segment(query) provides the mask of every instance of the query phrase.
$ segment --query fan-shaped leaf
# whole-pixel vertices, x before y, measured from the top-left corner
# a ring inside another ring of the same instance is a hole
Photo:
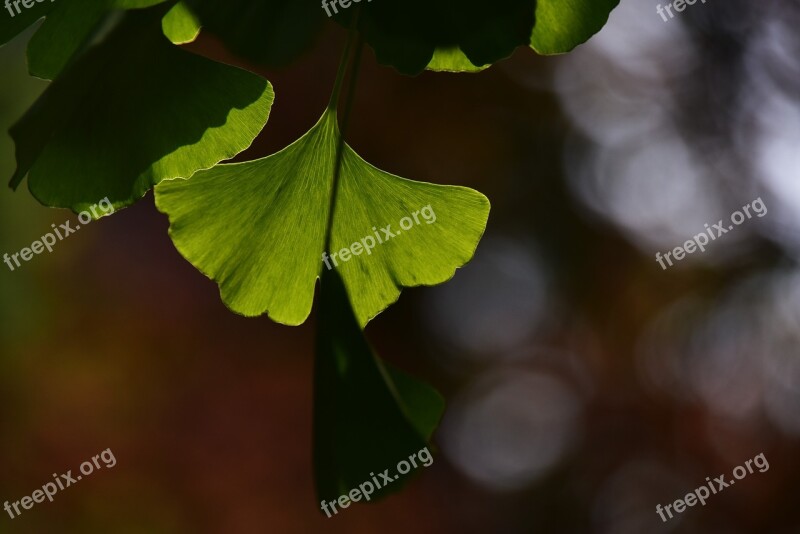
[[[451,278],[456,269],[470,260],[488,220],[489,202],[482,194],[466,188],[415,182],[392,175],[371,166],[345,144],[331,236],[332,250],[324,251],[339,133],[335,113],[329,109],[312,129],[299,140],[277,154],[251,162],[220,165],[186,180],[166,181],[156,188],[156,206],[170,217],[172,240],[185,258],[219,284],[223,301],[233,310],[248,317],[266,313],[277,322],[292,325],[301,324],[310,313],[316,279],[326,267],[321,255],[329,252],[328,266],[337,269],[344,281],[359,323],[363,325],[397,299],[402,287],[439,284]],[[342,249],[351,248],[353,254],[342,260]]]

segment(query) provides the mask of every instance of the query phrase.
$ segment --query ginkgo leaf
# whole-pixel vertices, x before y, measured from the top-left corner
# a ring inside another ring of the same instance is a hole
[[[232,157],[248,147],[267,121],[273,98],[271,84],[257,75],[185,52],[171,44],[161,33],[161,12],[157,10],[129,11],[125,19],[103,43],[90,49],[66,69],[10,131],[15,142],[18,166],[10,184],[15,189],[27,173],[29,190],[44,205],[69,208],[79,211],[107,196],[117,208],[136,201],[155,184],[166,178],[185,177]]]
[[[475,66],[469,59],[459,48],[437,48],[431,61],[426,68],[428,70],[440,72],[479,72],[485,70],[490,65]]]
[[[620,0],[538,0],[536,12],[537,21],[531,37],[531,46],[540,54],[557,54],[569,52],[577,46],[583,43],[600,30],[606,23],[610,13],[618,4]]]
[[[30,75],[45,79],[54,79],[61,71],[87,44],[106,19],[109,12],[116,9],[137,9],[151,7],[167,0],[103,0],[87,1],[67,0],[61,2],[47,14],[47,18],[31,39],[27,47],[28,64]],[[167,11],[162,20],[162,29],[165,36],[175,44],[183,44],[194,41],[200,32],[200,23],[184,2],[177,2]]]
[[[531,32],[534,25],[536,0],[494,0],[490,2],[474,0],[382,0],[357,4],[359,9],[359,28],[374,51],[379,62],[394,67],[404,74],[415,75],[423,71],[431,62],[437,49],[460,49],[473,66],[489,65],[511,55],[516,47],[529,45]],[[347,28],[356,10],[354,6],[348,9],[342,9],[333,17]]]
[[[429,441],[433,435],[445,410],[445,401],[441,394],[431,386],[418,380],[409,374],[380,361],[376,356],[377,361],[387,370],[389,377],[386,381],[390,390],[394,390],[400,400],[404,413],[413,426],[417,434]]]
[[[55,78],[81,48],[85,46],[92,34],[106,16],[106,9],[102,2],[78,2],[69,0],[57,4],[31,39],[27,47],[28,67],[29,73],[33,76],[49,80]]]
[[[318,123],[299,140],[276,154],[255,161],[220,165],[186,180],[165,181],[156,188],[156,205],[170,217],[170,234],[177,249],[193,265],[219,284],[222,299],[231,310],[249,317],[266,313],[279,324],[298,325],[310,314],[316,281],[325,266],[323,252],[328,254],[327,265],[338,271],[345,283],[358,321],[361,326],[398,299],[402,287],[440,284],[451,278],[457,268],[470,261],[485,228],[490,205],[485,196],[469,188],[414,182],[383,172],[364,161],[348,145],[344,145],[331,232],[331,251],[324,250],[333,186],[333,178],[339,132],[335,112],[329,108]]]
[[[208,0],[186,0],[187,5],[196,13],[205,30],[218,36],[232,52],[244,58],[270,68],[280,68],[289,64],[311,46],[327,18],[318,0]]]
[[[175,4],[162,19],[162,29],[164,34],[169,40],[175,44],[185,44],[194,41],[199,34],[201,27],[200,21],[197,17],[184,2],[180,1]]]
[[[25,2],[10,2],[4,6],[0,20],[0,46],[4,45],[42,18],[52,16],[54,20],[45,22],[37,31],[31,42],[28,52],[31,74],[50,80],[81,47],[107,11],[114,9],[133,9],[149,7],[168,0],[60,0],[38,1],[29,0],[30,6],[26,7]]]
[[[29,74],[45,79],[54,79],[63,69],[87,44],[105,19],[109,11],[116,9],[133,9],[146,8],[165,2],[165,0],[59,0],[47,14],[47,18],[30,40],[27,51]]]
[[[444,400],[433,388],[401,372],[389,369],[376,355],[364,337],[349,303],[346,291],[337,271],[329,271],[322,275],[317,332],[315,366],[314,429],[314,465],[318,498],[329,502],[360,487],[372,501],[402,488],[404,483],[423,468],[421,462],[405,476],[396,471],[397,464],[424,449],[444,411]],[[390,483],[377,474],[386,471],[391,479]]]
[[[531,47],[539,53],[545,55],[565,53],[585,42],[606,24],[609,14],[618,4],[620,0],[537,0],[536,4],[536,20],[530,40]],[[427,67],[428,70],[450,72],[478,72],[485,69],[488,65],[476,66],[459,48],[437,48],[432,60]]]

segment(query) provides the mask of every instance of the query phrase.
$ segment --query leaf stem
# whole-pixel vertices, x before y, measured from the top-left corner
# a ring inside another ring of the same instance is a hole
[[[353,65],[348,85],[348,92],[341,124],[341,134],[339,138],[339,146],[337,152],[337,160],[339,159],[340,153],[344,145],[345,135],[347,131],[355,97],[356,87],[361,65],[361,56],[363,51],[364,41],[362,36],[358,34],[355,50],[353,56]]]
[[[327,108],[330,110],[336,110],[338,107],[338,103],[343,81],[349,64],[349,57],[353,44],[357,37],[358,33],[357,26],[360,9],[360,5],[356,10],[352,18],[345,47],[342,54],[339,64],[336,78],[330,99]]]
[[[360,10],[360,5],[355,12],[349,33],[348,40],[342,60],[331,100],[328,109],[335,113],[338,105],[338,98],[348,62],[348,55],[355,39],[356,47],[353,57],[353,65],[348,83],[348,92],[341,126],[338,130],[338,140],[335,161],[330,205],[326,230],[325,250],[330,251],[333,223],[338,193],[342,162],[345,145],[345,137],[354,101],[356,85],[359,73],[364,42],[363,38],[357,29],[358,14]]]

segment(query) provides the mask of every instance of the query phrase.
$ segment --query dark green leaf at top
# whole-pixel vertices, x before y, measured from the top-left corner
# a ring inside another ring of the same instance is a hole
[[[74,0],[58,2],[29,42],[27,52],[29,73],[33,76],[50,80],[55,78],[66,66],[86,45],[107,15],[106,2],[82,2]]]
[[[254,74],[182,51],[167,41],[161,30],[161,9],[129,12],[126,19],[104,42],[90,49],[76,61],[68,66],[10,131],[16,145],[17,168],[10,185],[15,189],[27,174],[29,190],[43,205],[81,210],[107,196],[117,207],[133,203],[155,184],[166,178],[186,177],[232,157],[248,147],[267,121],[273,97],[271,84]]]
[[[209,0],[186,0],[188,5],[198,17],[205,30],[220,37],[230,50],[241,57],[271,68],[283,67],[287,65],[310,46],[326,18],[318,0]]]
[[[54,13],[60,13],[47,31],[58,35],[58,41],[52,41],[53,46],[49,51],[61,55],[67,52],[58,48],[65,45],[73,52],[72,42],[81,40],[86,34],[85,28],[96,23],[98,14],[114,9],[136,9],[149,7],[167,1],[165,0],[24,0],[31,5],[27,8],[24,1],[12,1],[7,5],[0,3],[0,46],[5,44],[42,18]],[[43,41],[49,41],[51,37],[43,37]],[[73,29],[78,34],[69,35]],[[65,12],[70,14],[64,17]]]
[[[347,9],[338,8],[339,14],[334,17],[347,27],[356,9],[360,8],[359,27],[381,63],[393,66],[403,73],[413,75],[420,73],[430,64],[437,49],[460,49],[474,66],[488,65],[510,56],[516,47],[529,45],[535,18],[536,0],[494,0],[490,2],[477,0],[363,0],[358,4],[353,4]]]

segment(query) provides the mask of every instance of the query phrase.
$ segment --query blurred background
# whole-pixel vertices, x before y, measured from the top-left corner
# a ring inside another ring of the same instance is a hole
[[[151,193],[136,205],[88,226],[13,272],[0,263],[0,501],[15,501],[109,447],[118,465],[97,472],[13,520],[0,512],[0,532],[49,533],[319,532],[362,533],[800,533],[800,268],[800,4],[792,0],[699,2],[665,23],[652,0],[623,0],[601,33],[568,56],[540,58],[528,49],[478,75],[424,74],[412,80],[378,64],[366,50],[348,141],[369,163],[414,180],[470,186],[488,195],[494,209],[475,260],[442,287],[405,290],[400,301],[370,324],[366,334],[383,358],[437,386],[449,403],[435,442],[440,452],[403,493],[371,506],[355,505],[327,520],[315,500],[311,466],[313,318],[297,329],[234,315],[222,305],[215,285],[179,256],[167,236],[167,218],[155,210]],[[203,36],[190,50],[257,71],[274,83],[277,97],[269,123],[255,144],[238,160],[262,157],[287,145],[313,126],[327,103],[345,31],[331,23],[317,45],[286,71],[263,71],[228,54],[213,37]],[[0,176],[7,182],[15,166],[13,144],[6,132],[46,86],[26,75],[24,35],[0,50]],[[0,254],[16,252],[74,214],[40,207],[23,186],[16,194],[3,186],[0,190]],[[654,254],[669,251],[760,196],[769,214],[753,219],[664,272]],[[753,474],[665,523],[654,511],[763,452],[771,469]]]

